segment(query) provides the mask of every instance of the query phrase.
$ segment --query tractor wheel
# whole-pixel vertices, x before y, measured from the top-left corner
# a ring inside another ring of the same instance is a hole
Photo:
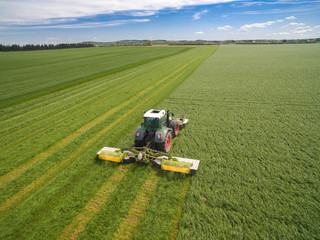
[[[173,132],[173,138],[177,136],[179,131],[179,128],[178,121],[174,120],[172,120],[169,125],[170,129],[171,128]]]
[[[157,150],[163,152],[168,153],[171,149],[172,135],[171,131],[168,131],[165,138],[164,142],[162,142],[157,144]]]
[[[144,140],[135,140],[135,147],[144,147]]]

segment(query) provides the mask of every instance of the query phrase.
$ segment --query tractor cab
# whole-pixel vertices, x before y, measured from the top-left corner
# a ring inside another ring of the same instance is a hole
[[[156,110],[152,109],[145,112],[143,116],[144,122],[136,129],[135,134],[135,148],[141,148],[145,146],[156,150],[162,152],[168,153],[170,151],[172,139],[178,135],[179,130],[183,128],[187,124],[188,120],[183,118],[173,118],[173,113],[171,113],[169,117],[169,111],[161,110]]]
[[[161,128],[166,125],[165,110],[156,110],[152,109],[146,112],[145,113],[143,117],[144,119],[144,124],[143,124],[146,129],[156,129]]]

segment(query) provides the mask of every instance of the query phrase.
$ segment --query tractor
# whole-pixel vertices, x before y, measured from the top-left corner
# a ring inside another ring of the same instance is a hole
[[[184,158],[171,156],[172,139],[176,137],[181,129],[188,123],[188,119],[185,119],[183,114],[180,118],[174,118],[174,114],[164,110],[156,110],[152,109],[144,113],[143,117],[144,121],[136,130],[134,136],[135,140],[134,143],[135,147],[123,148],[103,147],[97,154],[97,159],[120,163],[132,163],[136,162],[151,163],[158,168],[169,171],[185,173],[190,175],[194,175],[197,172],[200,161],[195,159]]]
[[[185,119],[183,114],[180,118],[174,118],[174,114],[164,110],[156,110],[152,109],[144,113],[143,117],[144,121],[141,126],[136,129],[135,134],[135,147],[145,147],[150,148],[165,153],[169,153],[172,147],[172,139],[176,137],[181,129],[188,123],[188,119]]]

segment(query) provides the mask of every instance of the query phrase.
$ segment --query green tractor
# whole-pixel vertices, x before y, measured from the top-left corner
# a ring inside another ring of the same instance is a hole
[[[173,118],[174,114],[164,110],[156,110],[152,109],[144,113],[143,117],[144,121],[136,130],[135,135],[135,147],[123,148],[103,147],[97,154],[97,159],[120,163],[131,163],[136,162],[153,163],[157,168],[161,168],[162,170],[185,173],[190,175],[194,175],[197,172],[200,161],[195,159],[184,158],[171,156],[172,139],[177,136],[179,131],[188,123],[188,119],[185,119],[183,114],[181,118]]]
[[[157,150],[158,151],[167,153],[171,151],[172,139],[176,137],[181,129],[188,123],[188,119],[185,119],[183,114],[180,118],[174,118],[174,114],[164,110],[156,110],[152,109],[144,113],[143,117],[144,121],[141,126],[136,129],[135,134],[135,147],[140,148],[145,147]]]

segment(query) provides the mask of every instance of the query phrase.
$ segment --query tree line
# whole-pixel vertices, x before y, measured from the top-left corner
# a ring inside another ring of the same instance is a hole
[[[0,44],[0,51],[6,52],[7,51],[23,51],[42,50],[60,49],[73,48],[81,48],[94,47],[94,44],[90,43],[65,43],[61,44],[55,44],[57,45],[51,44],[40,44],[36,45],[32,44],[23,45],[21,46],[17,44],[9,45],[4,45]]]

